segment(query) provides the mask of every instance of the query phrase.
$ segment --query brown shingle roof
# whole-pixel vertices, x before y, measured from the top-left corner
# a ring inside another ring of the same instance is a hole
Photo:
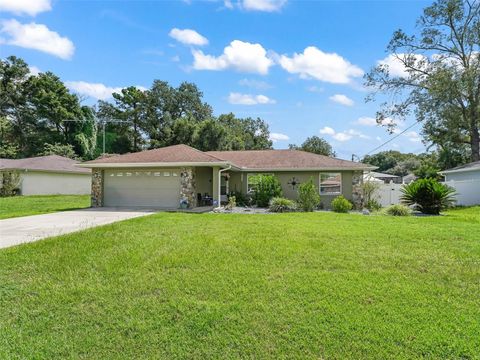
[[[176,145],[162,148],[104,158],[84,163],[86,165],[109,164],[162,163],[228,163],[238,168],[251,169],[273,170],[318,169],[336,170],[349,169],[373,169],[369,165],[338,159],[297,150],[257,150],[235,151],[217,151],[203,152],[186,145]]]
[[[82,173],[89,174],[91,170],[74,166],[80,162],[68,158],[56,155],[50,155],[46,156],[42,156],[22,159],[0,159],[0,170],[31,170],[55,172]]]
[[[218,151],[206,152],[209,154],[228,161],[239,167],[247,169],[277,170],[286,169],[336,169],[340,170],[345,169],[372,169],[372,166],[361,163],[353,162],[330,157],[297,150],[248,150],[244,151]]]
[[[143,163],[154,163],[158,162],[163,163],[214,163],[225,162],[209,154],[186,145],[180,144],[156,149],[143,151],[135,153],[131,153],[109,157],[87,162],[84,164],[102,164]]]

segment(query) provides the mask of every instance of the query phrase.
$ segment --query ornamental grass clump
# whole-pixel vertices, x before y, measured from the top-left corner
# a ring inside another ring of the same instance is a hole
[[[436,180],[431,178],[426,179],[419,179],[405,186],[401,189],[402,193],[401,199],[402,203],[411,206],[413,206],[418,210],[425,214],[438,215],[443,210],[454,205],[455,200],[454,197],[455,191],[454,189],[446,185],[440,183]]]
[[[341,195],[336,197],[336,198],[332,200],[331,205],[333,211],[339,213],[348,213],[353,207],[352,203],[346,199],[343,195]]]
[[[291,212],[296,210],[296,203],[292,200],[281,197],[276,197],[271,199],[269,206],[269,210],[272,212],[284,213],[285,212]]]
[[[385,214],[391,216],[407,216],[411,215],[411,209],[406,206],[399,204],[394,204],[396,205],[392,205],[385,209]]]

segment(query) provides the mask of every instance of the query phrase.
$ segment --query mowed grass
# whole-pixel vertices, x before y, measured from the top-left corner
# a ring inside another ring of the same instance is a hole
[[[261,215],[197,214],[161,213],[0,251],[0,359],[104,358],[118,359],[161,358],[166,359],[261,358],[330,359],[410,359],[414,358],[471,359],[480,358],[480,207],[449,211],[445,216],[402,218],[329,213]]]
[[[9,218],[47,213],[82,208],[90,207],[90,195],[35,195],[33,196],[20,196],[0,198],[0,219],[4,219]]]

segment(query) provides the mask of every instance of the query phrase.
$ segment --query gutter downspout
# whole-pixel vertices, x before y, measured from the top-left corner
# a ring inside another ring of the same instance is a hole
[[[227,168],[221,169],[219,170],[218,175],[218,197],[219,195],[218,203],[218,207],[216,208],[220,208],[221,206],[221,173],[225,171],[229,170],[233,167],[229,164]]]

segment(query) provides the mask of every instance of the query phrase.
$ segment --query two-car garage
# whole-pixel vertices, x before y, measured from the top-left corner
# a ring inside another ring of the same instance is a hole
[[[181,176],[179,169],[153,169],[139,170],[119,169],[117,170],[105,170],[104,177],[104,205],[111,207],[140,207],[163,208],[178,208],[180,203]]]

